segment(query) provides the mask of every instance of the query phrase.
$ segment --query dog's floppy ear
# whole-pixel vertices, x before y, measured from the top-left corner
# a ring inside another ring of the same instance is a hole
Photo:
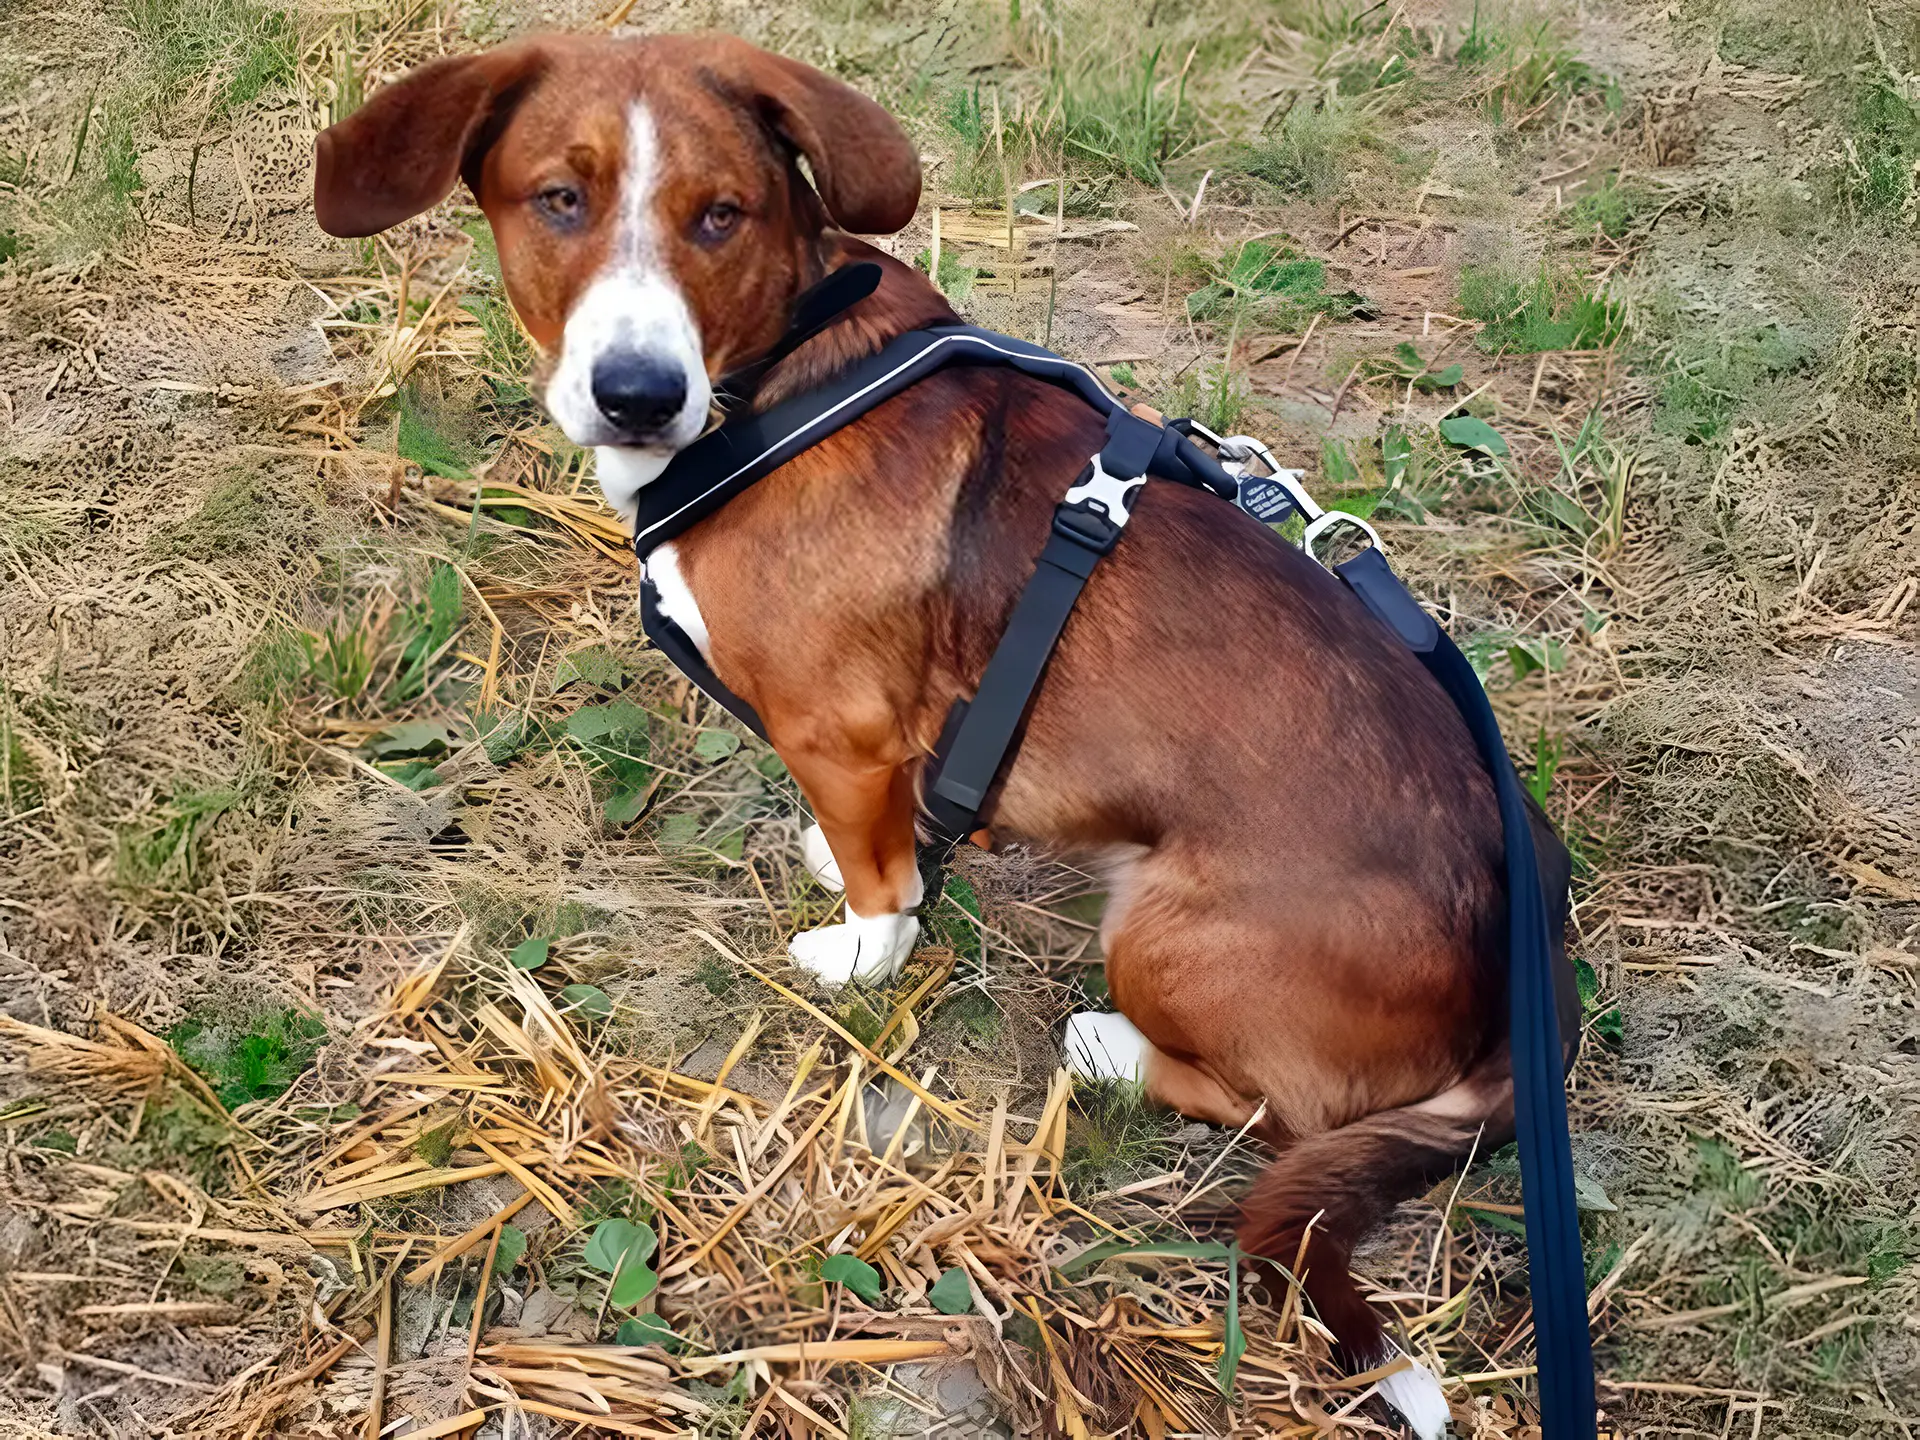
[[[496,122],[541,70],[547,55],[540,41],[515,42],[477,55],[444,57],[430,61],[376,92],[359,110],[317,135],[315,157],[315,208],[320,227],[333,236],[368,236],[427,210],[447,196],[480,149],[499,133]]]
[[[915,213],[922,185],[918,153],[900,125],[884,108],[860,92],[810,66],[771,53],[733,37],[713,36],[682,41],[692,52],[689,62],[710,74],[741,101],[756,108],[771,127],[806,158],[822,201],[836,225],[847,231],[868,234],[892,233],[907,225]]]

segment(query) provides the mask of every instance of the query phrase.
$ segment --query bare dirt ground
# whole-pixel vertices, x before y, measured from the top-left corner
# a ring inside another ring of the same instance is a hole
[[[1574,845],[1589,1032],[1573,1101],[1604,1409],[1621,1434],[1912,1435],[1920,1422],[1920,830],[1914,770],[1920,578],[1920,16],[1904,4],[1252,5],[1114,7],[865,0],[602,9],[435,1],[278,9],[248,0],[14,0],[0,12],[0,1310],[0,1434],[1286,1434],[1390,1432],[1391,1412],[1338,1374],[1298,1297],[1243,1292],[1219,1247],[1254,1147],[1059,1074],[1058,1020],[1103,996],[1089,882],[1039,858],[971,859],[929,913],[928,944],[892,990],[828,995],[784,966],[784,938],[832,910],[796,864],[801,802],[781,767],[646,649],[632,613],[632,568],[583,457],[543,420],[477,213],[461,201],[362,247],[321,237],[307,202],[312,134],[412,62],[542,27],[727,28],[839,72],[903,114],[929,158],[928,199],[893,251],[922,260],[975,321],[1053,343],[1148,400],[1268,437],[1320,494],[1371,512],[1404,571],[1483,667],[1517,759]],[[1525,1434],[1532,1383],[1515,1166],[1500,1154],[1402,1210],[1362,1263],[1408,1347],[1443,1377],[1460,1436]]]

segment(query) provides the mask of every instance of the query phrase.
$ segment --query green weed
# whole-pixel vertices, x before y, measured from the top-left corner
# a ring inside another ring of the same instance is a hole
[[[424,473],[455,479],[471,479],[473,457],[467,453],[467,448],[446,431],[437,412],[439,407],[429,405],[415,387],[409,386],[401,391],[396,448],[399,455],[419,466]]]
[[[198,1100],[175,1089],[164,1100],[150,1100],[143,1110],[139,1134],[134,1142],[110,1157],[129,1169],[176,1169],[189,1175],[207,1190],[217,1192],[224,1183],[228,1155],[236,1137],[233,1127]]]
[[[0,800],[9,816],[36,809],[42,802],[44,791],[37,767],[17,730],[9,692],[0,691]]]
[[[1197,117],[1186,95],[1184,74],[1167,75],[1162,50],[1157,46],[1128,63],[1092,51],[1078,61],[1053,63],[1038,94],[995,96],[979,87],[951,94],[942,117],[957,149],[953,187],[977,200],[1003,200],[1009,179],[1034,163],[1051,170],[1070,164],[1101,174],[1159,184],[1169,162],[1185,154],[1196,141]]]
[[[393,699],[403,702],[420,697],[431,687],[430,667],[441,658],[460,628],[463,612],[463,589],[460,574],[453,565],[440,561],[430,574],[425,600],[408,605],[401,628],[407,635],[399,657],[399,667],[390,691]]]
[[[951,303],[957,306],[964,303],[971,293],[979,272],[978,268],[962,264],[952,250],[943,248],[939,264],[939,274],[935,279],[935,284]],[[932,262],[931,248],[920,250],[914,258],[914,267],[923,273],[928,273]]]
[[[1250,386],[1244,372],[1217,362],[1193,366],[1154,399],[1155,407],[1170,416],[1195,418],[1217,433],[1225,435],[1237,432],[1248,405]]]
[[[252,1101],[274,1098],[288,1090],[328,1036],[324,1022],[310,1011],[287,1009],[257,1013],[241,1021],[210,1014],[191,1015],[169,1031],[166,1038],[183,1060],[205,1079],[229,1111]]]
[[[335,618],[318,634],[302,634],[297,639],[305,659],[307,676],[327,695],[336,700],[351,701],[362,695],[370,682],[374,664],[373,648],[366,633],[350,623]]]
[[[1485,322],[1477,340],[1484,350],[1523,353],[1602,349],[1620,339],[1625,327],[1624,307],[1586,288],[1584,278],[1572,270],[1544,265],[1531,275],[1518,276],[1498,267],[1467,267],[1461,274],[1459,301],[1462,314]]]
[[[1621,239],[1646,203],[1645,192],[1629,182],[1623,184],[1617,172],[1609,172],[1601,181],[1581,195],[1563,212],[1562,221],[1571,232],[1585,236],[1602,236],[1616,240]]]

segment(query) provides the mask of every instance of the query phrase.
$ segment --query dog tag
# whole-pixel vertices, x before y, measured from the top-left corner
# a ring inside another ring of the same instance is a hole
[[[1241,476],[1237,501],[1241,508],[1258,520],[1268,524],[1281,524],[1297,512],[1292,500],[1285,487],[1272,478]]]

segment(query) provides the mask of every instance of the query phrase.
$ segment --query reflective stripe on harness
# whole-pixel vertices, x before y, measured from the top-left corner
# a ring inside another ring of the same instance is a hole
[[[971,701],[956,700],[926,774],[925,807],[942,843],[941,860],[981,822],[1057,642],[1090,575],[1123,536],[1139,487],[1149,475],[1207,488],[1271,522],[1297,512],[1307,524],[1307,549],[1338,525],[1356,526],[1373,544],[1330,569],[1421,661],[1455,703],[1494,781],[1502,821],[1509,902],[1511,1049],[1543,1431],[1546,1440],[1587,1440],[1597,1432],[1584,1274],[1565,1103],[1562,1042],[1547,912],[1524,794],[1484,691],[1464,657],[1388,566],[1371,527],[1342,511],[1323,512],[1255,440],[1216,437],[1187,421],[1159,426],[1131,414],[1086,368],[1024,341],[966,326],[944,326],[906,333],[813,391],[727,423],[680,452],[639,497],[635,546],[642,559],[805,450],[937,370],[955,364],[1004,366],[1073,390],[1107,418],[1108,438],[1056,507],[1049,537]],[[648,584],[641,595],[646,632],[702,689],[764,736],[758,715],[719,681],[684,634],[664,616]],[[1181,428],[1193,428],[1218,446],[1228,466],[1205,453]],[[1257,477],[1239,463],[1257,453],[1273,474]]]

